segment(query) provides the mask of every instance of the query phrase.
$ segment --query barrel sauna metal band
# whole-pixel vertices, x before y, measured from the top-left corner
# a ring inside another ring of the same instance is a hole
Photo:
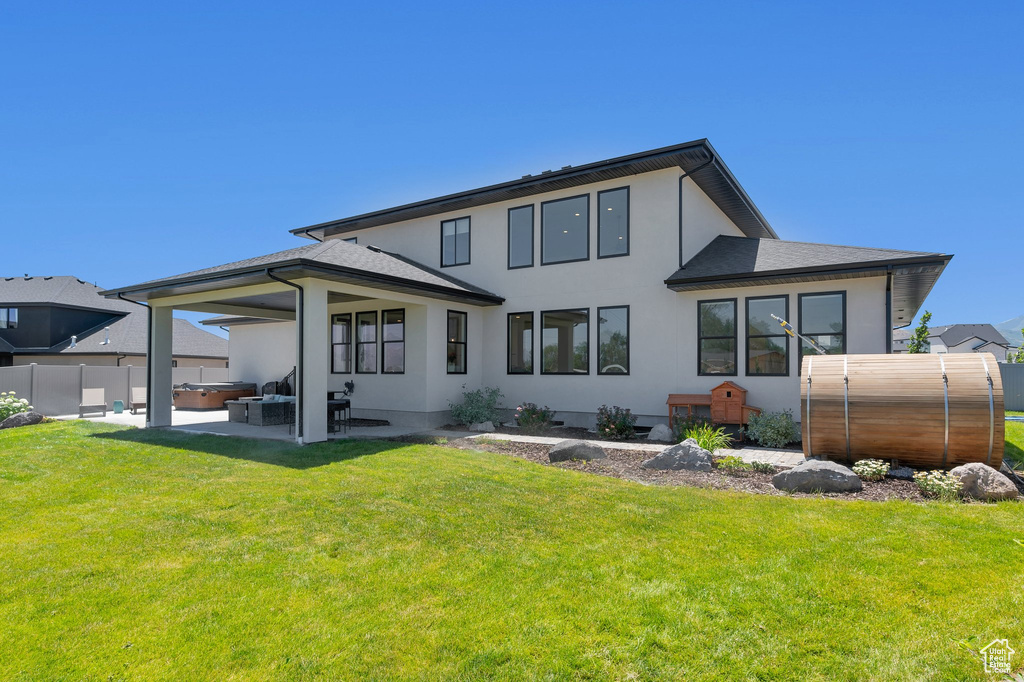
[[[846,437],[846,447],[847,463],[851,462],[850,434],[849,417],[849,387],[848,364],[848,358],[844,355],[844,414]]]
[[[985,370],[988,386],[989,403],[990,413],[990,423],[988,453],[986,463],[991,466],[991,460],[994,444],[994,423],[995,419],[994,408],[994,393],[993,380],[987,362],[984,355],[980,355]]]
[[[806,379],[807,389],[806,412],[805,418],[807,423],[807,459],[813,458],[813,453],[811,435],[811,389],[812,383],[811,378],[813,363],[813,356],[808,359],[808,373]]]
[[[944,390],[944,436],[943,467],[947,466],[949,437],[949,399],[948,378],[945,367],[944,358],[940,353],[939,357]]]

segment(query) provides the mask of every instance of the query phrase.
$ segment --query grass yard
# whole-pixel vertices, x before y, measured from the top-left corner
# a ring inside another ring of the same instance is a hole
[[[1005,425],[1005,457],[1009,460],[1008,464],[1016,470],[1024,471],[1024,422],[1006,422]],[[1024,412],[1014,411],[1007,411],[1006,414],[1016,416],[1024,416]]]
[[[850,502],[772,497],[677,487],[652,487],[538,465],[502,455],[428,446],[372,442],[307,446],[137,430],[65,421],[0,433],[0,679],[488,679],[796,679],[861,680],[984,679],[981,663],[970,653],[998,637],[1024,652],[1024,504],[968,505]]]

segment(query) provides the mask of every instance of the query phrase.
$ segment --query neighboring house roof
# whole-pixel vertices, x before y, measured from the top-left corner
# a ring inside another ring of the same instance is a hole
[[[267,271],[286,280],[312,276],[346,283],[484,305],[496,305],[504,301],[502,297],[399,255],[385,252],[374,247],[354,244],[339,240],[323,242],[146,282],[128,287],[102,292],[106,296],[123,295],[134,300],[146,300],[186,293],[217,290],[224,287],[224,281],[231,280],[230,287],[273,282]]]
[[[343,233],[454,211],[462,211],[476,206],[517,199],[553,191],[674,167],[680,168],[748,237],[778,238],[774,231],[707,140],[702,139],[574,167],[566,166],[559,170],[524,176],[519,179],[452,194],[292,230],[296,234],[319,239]]]
[[[51,305],[73,308],[80,308],[125,313],[134,312],[135,304],[115,299],[106,299],[99,295],[101,288],[72,276],[47,276],[43,277],[0,277],[0,304]]]
[[[984,342],[992,342],[1002,346],[1009,346],[1008,340],[991,324],[955,324],[929,328],[929,337],[939,337],[947,347],[957,346],[970,339],[975,337]]]
[[[69,342],[62,345],[59,354],[86,354],[147,355],[147,329],[148,317],[145,310],[115,320],[109,324],[109,344],[102,343],[107,339],[107,332],[105,327],[98,328],[84,336],[79,337],[75,346],[71,348]],[[228,340],[196,327],[187,320],[175,318],[173,322],[172,355],[175,357],[228,358]]]
[[[921,252],[726,236],[718,236],[665,281],[671,290],[682,291],[839,279],[877,275],[893,268],[893,324],[909,324],[952,255],[932,252]]]

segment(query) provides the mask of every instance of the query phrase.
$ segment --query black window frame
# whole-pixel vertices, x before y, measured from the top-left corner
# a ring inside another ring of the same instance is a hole
[[[535,243],[536,221],[536,208],[534,203],[526,205],[511,207],[507,210],[507,270],[530,268],[535,266]],[[511,217],[513,211],[521,210],[529,208],[531,213],[530,234],[530,260],[529,264],[521,265],[512,265],[511,260],[512,248]]]
[[[512,312],[507,314],[506,333],[507,340],[506,357],[506,363],[507,375],[534,375],[536,372],[536,322],[534,311],[521,311],[519,312]],[[531,325],[530,350],[531,366],[529,371],[513,371],[511,363],[511,342],[512,338],[511,327],[514,316],[529,316]]]
[[[541,202],[540,236],[541,256],[541,266],[566,264],[569,263],[590,261],[590,241],[591,237],[590,218],[590,193],[586,193],[577,195]],[[586,198],[586,256],[581,258],[553,261],[546,261],[544,247],[544,205],[562,202],[581,198]]]
[[[472,239],[472,225],[471,216],[467,215],[440,221],[440,246],[439,261],[442,268],[468,265],[471,263]],[[447,264],[444,261],[444,227],[446,223],[456,223],[455,240],[455,262]],[[462,263],[458,259],[457,221],[464,220],[468,221],[467,240],[467,249],[466,260]]]
[[[798,316],[798,331],[800,335],[813,336],[829,335],[834,336],[838,335],[842,336],[842,345],[841,354],[847,354],[847,331],[848,327],[847,312],[847,290],[837,290],[839,291],[815,292],[810,292],[798,294],[798,304],[797,308]],[[842,303],[842,321],[843,331],[839,334],[832,331],[825,333],[809,331],[805,331],[804,326],[802,302],[805,298],[812,297],[830,296],[828,295],[840,295]],[[802,359],[804,355],[803,342],[798,340],[798,367],[802,367]]]
[[[353,340],[355,332],[353,322],[353,315],[350,311],[343,313],[336,313],[331,315],[331,374],[351,374],[355,363],[355,358],[353,355]],[[345,318],[348,317],[349,335],[349,342],[334,342],[334,328],[336,318]],[[345,345],[349,346],[348,354],[349,362],[349,369],[346,371],[337,370],[335,364],[335,346]]]
[[[697,376],[738,376],[739,355],[738,346],[738,298],[721,298],[719,299],[707,299],[697,301]],[[702,372],[701,341],[705,339],[727,339],[731,338],[734,342],[734,372]],[[733,304],[734,317],[733,322],[733,336],[703,336],[701,309],[702,304],[717,303],[729,303]]]
[[[354,329],[356,353],[354,357],[354,374],[378,374],[376,358],[375,357],[372,371],[364,371],[360,369],[361,365],[359,359],[359,355],[360,347],[366,345],[375,345],[375,353],[379,352],[378,344],[380,335],[379,331],[378,316],[378,310],[355,312],[355,318]],[[374,341],[362,341],[360,333],[360,324],[359,319],[364,316],[373,316],[374,337]]]
[[[380,325],[379,329],[380,343],[380,374],[397,375],[405,374],[406,362],[406,311],[403,307],[402,309],[386,309],[380,311]],[[390,313],[400,313],[403,319],[397,324],[401,324],[402,336],[401,340],[385,340],[384,336],[385,318]],[[402,367],[401,371],[387,371],[385,367],[386,355],[386,346],[392,344],[401,344],[402,348]]]
[[[446,373],[450,375],[463,375],[467,374],[468,368],[468,313],[463,311],[448,309],[446,316]],[[448,357],[447,352],[452,345],[461,345],[463,348],[462,356],[463,360],[463,366],[461,371],[452,371],[447,359]],[[462,316],[463,322],[462,327],[466,337],[461,341],[451,339],[449,323],[453,315],[457,315]]]
[[[597,192],[597,259],[603,259],[629,256],[630,252],[631,232],[630,234],[631,212],[631,205],[630,186],[626,186],[613,188]],[[625,232],[626,250],[624,253],[620,253],[605,255],[601,255],[601,195],[622,190],[626,191],[626,228]]]
[[[750,297],[745,297],[745,376],[756,377],[787,377],[791,375],[790,350],[790,338],[780,326],[779,333],[771,334],[752,334],[750,324],[750,301],[784,299],[784,310],[783,319],[789,320],[789,308],[790,294],[776,294]],[[758,338],[775,338],[780,337],[785,338],[785,373],[750,373],[750,340]]]
[[[0,309],[4,311],[3,323],[0,327],[0,329],[17,329],[18,327],[19,308],[15,307],[4,307]],[[15,319],[13,325],[11,323],[11,316],[12,312]]]
[[[589,307],[576,307],[569,308],[540,311],[539,316],[540,341],[539,346],[541,353],[541,361],[539,373],[542,375],[567,376],[585,376],[590,375],[591,356],[590,352],[591,310]],[[544,348],[543,334],[544,328],[544,316],[548,314],[563,313],[577,313],[585,310],[587,318],[587,333],[586,337],[587,351],[587,363],[585,372],[570,371],[566,372],[551,372],[545,371],[543,362]]]
[[[596,370],[596,374],[600,376],[629,376],[631,371],[631,349],[630,344],[631,322],[631,311],[629,305],[616,305],[612,306],[597,306],[596,313],[597,322],[596,327],[596,343],[597,347]],[[620,309],[626,309],[626,352],[627,370],[625,373],[619,372],[604,372],[600,369],[602,364],[601,357],[601,310],[618,310]]]

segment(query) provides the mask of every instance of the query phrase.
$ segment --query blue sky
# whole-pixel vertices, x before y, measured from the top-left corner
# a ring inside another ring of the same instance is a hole
[[[0,246],[4,275],[72,274],[111,288],[299,245],[288,229],[561,167],[704,137],[710,139],[783,239],[953,252],[955,257],[926,303],[936,323],[1001,321],[1024,313],[1020,271],[1022,159],[1024,155],[1024,3],[865,2],[467,3],[8,3],[0,5]]]

